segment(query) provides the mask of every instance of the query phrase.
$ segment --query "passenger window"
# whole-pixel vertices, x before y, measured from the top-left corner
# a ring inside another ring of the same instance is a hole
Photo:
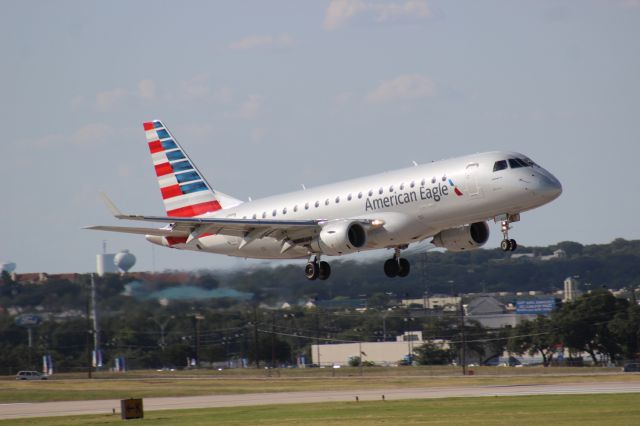
[[[373,190],[369,190],[368,194],[369,196],[373,196]]]
[[[272,216],[275,217],[277,213],[276,209],[275,208],[272,212]]]
[[[441,179],[444,183],[446,180],[446,175],[443,175]]]
[[[340,202],[340,198],[338,195],[335,200],[335,202],[336,204]]]
[[[389,187],[389,191],[391,194],[394,190],[394,187],[392,186]]]
[[[320,202],[318,201],[315,202],[315,207],[318,208],[320,204]]]
[[[358,199],[361,199],[363,194],[361,193],[363,192],[359,192],[358,195]]]
[[[434,177],[436,176],[432,177],[431,183],[434,184],[436,183],[436,177]]]
[[[400,188],[399,186],[400,191],[403,191],[404,189],[404,183],[401,183]]]
[[[421,186],[425,186],[426,182],[427,181],[423,178],[421,181]]]
[[[509,162],[509,166],[513,169],[517,168],[526,167],[526,164],[515,159],[509,159],[508,162]]]
[[[325,200],[325,205],[328,206],[330,202],[328,198]]]
[[[243,216],[242,218],[243,220],[247,219],[247,216]]]
[[[508,168],[507,161],[505,160],[495,161],[493,171],[495,172],[506,169]]]
[[[282,213],[285,214],[287,213],[287,208],[286,207],[284,208],[283,209]]]
[[[348,194],[347,200],[350,201],[352,200],[352,194]]]
[[[298,211],[298,207],[296,204],[293,209],[294,212],[297,212]]]
[[[307,210],[309,209],[309,204],[310,203],[306,202],[304,207],[306,211]]]
[[[266,212],[263,212],[262,217],[264,220],[266,218],[267,214]]]
[[[415,187],[415,183],[413,180],[410,184],[410,187],[413,188]]]
[[[257,220],[257,214],[253,214],[252,218],[255,220],[256,218]]]

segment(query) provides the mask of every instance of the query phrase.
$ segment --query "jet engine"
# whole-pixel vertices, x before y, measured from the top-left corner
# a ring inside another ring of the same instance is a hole
[[[356,221],[344,220],[339,220],[326,223],[322,228],[317,238],[312,241],[312,249],[328,255],[340,255],[355,252],[364,247],[367,241],[367,234],[363,225]]]
[[[435,246],[445,248],[450,251],[457,252],[476,249],[484,245],[487,241],[489,237],[489,228],[486,222],[478,222],[466,225],[461,227],[444,230],[434,236],[432,242]]]

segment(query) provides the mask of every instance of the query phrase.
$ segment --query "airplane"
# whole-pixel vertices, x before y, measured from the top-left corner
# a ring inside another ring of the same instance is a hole
[[[509,237],[510,224],[519,221],[522,213],[551,202],[562,194],[562,185],[553,175],[526,156],[516,152],[497,151],[474,154],[401,169],[245,202],[213,189],[162,121],[154,120],[143,125],[167,216],[125,215],[105,196],[105,201],[117,219],[165,224],[159,228],[143,227],[89,226],[84,229],[140,234],[152,243],[170,248],[215,253],[246,258],[269,259],[309,259],[304,269],[305,278],[325,280],[331,275],[330,264],[321,258],[378,249],[393,249],[393,255],[383,263],[386,277],[406,277],[410,271],[410,262],[400,254],[411,245],[432,238],[431,243],[454,252],[478,249],[489,239],[488,221],[500,222],[503,239],[500,246],[504,252],[517,249],[517,241]]]

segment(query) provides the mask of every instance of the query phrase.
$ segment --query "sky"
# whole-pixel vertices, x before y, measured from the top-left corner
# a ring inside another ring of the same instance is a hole
[[[640,0],[476,1],[397,0],[384,2],[370,0],[290,1],[4,1],[0,21],[0,122],[3,132],[0,150],[1,203],[0,261],[15,261],[18,272],[87,272],[95,270],[95,258],[105,240],[109,253],[128,248],[138,257],[134,270],[246,268],[255,262],[215,255],[153,247],[141,237],[82,230],[83,225],[118,225],[98,197],[105,190],[123,211],[161,216],[164,212],[141,124],[152,119],[163,119],[214,188],[241,199],[255,198],[403,167],[487,150],[513,150],[527,154],[561,180],[565,192],[555,202],[523,215],[510,235],[524,245],[547,245],[566,240],[589,244],[639,238],[640,86]],[[493,225],[488,247],[496,247],[500,239],[499,226]]]

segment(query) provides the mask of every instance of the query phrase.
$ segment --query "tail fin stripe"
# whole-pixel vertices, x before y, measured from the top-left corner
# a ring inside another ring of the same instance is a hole
[[[182,171],[193,170],[193,168],[189,161],[177,161],[179,162],[171,163],[171,167],[172,167],[174,172],[178,172]]]
[[[192,217],[201,215],[209,212],[213,212],[221,209],[219,202],[215,200],[199,204],[191,205],[173,210],[167,212],[168,216],[179,217]]]
[[[166,129],[162,128],[163,129],[156,130],[156,132],[158,136],[159,139],[166,139],[170,138],[170,136]]]
[[[160,177],[169,174],[173,173],[173,169],[171,165],[168,163],[164,163],[156,165],[155,164],[155,168],[157,177]]]
[[[167,139],[167,140],[160,141],[162,146],[165,150],[176,149],[178,148],[175,142],[171,139]]]
[[[162,152],[164,150],[160,142],[161,141],[156,140],[148,143],[151,154],[154,154],[158,152]]]
[[[162,188],[161,187],[161,192],[163,199],[166,199],[175,197],[183,194],[179,185],[174,185]]]
[[[179,183],[184,183],[197,180],[199,180],[202,178],[195,171],[191,171],[183,173],[174,175]]]
[[[166,152],[166,155],[169,161],[175,161],[185,159],[185,156],[182,151],[178,150],[173,150],[175,151]]]
[[[154,127],[154,122],[146,122],[142,124],[144,125],[143,126],[145,131],[153,130],[155,126]]]
[[[206,191],[196,192],[197,193],[188,194],[168,199],[163,200],[166,208],[167,212],[192,205],[195,205],[208,202],[212,200]]]
[[[205,191],[209,188],[205,185],[203,181],[197,181],[197,182],[181,185],[180,187],[183,194],[188,194],[201,191]]]

